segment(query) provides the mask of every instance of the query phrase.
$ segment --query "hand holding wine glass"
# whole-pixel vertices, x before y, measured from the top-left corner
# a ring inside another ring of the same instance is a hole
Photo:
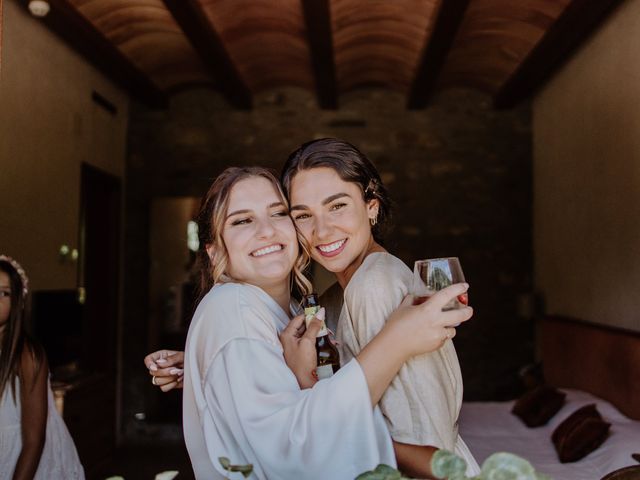
[[[456,283],[461,283],[465,282],[464,276],[458,257],[447,257],[445,258],[436,258],[416,261],[414,267],[414,278],[412,290],[414,297],[414,304],[421,304],[431,297],[436,292]],[[442,308],[444,311],[462,308],[468,305],[468,294],[466,293],[459,295]]]

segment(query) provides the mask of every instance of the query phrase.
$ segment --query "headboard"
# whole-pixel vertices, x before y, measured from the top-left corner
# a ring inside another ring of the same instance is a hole
[[[539,352],[541,356],[545,378],[548,383],[557,387],[574,388],[589,392],[610,402],[628,417],[640,420],[640,333],[609,327],[600,326],[561,316],[549,316],[539,320],[537,336]]]

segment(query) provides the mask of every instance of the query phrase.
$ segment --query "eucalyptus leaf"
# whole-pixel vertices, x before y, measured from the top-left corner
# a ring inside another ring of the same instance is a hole
[[[513,454],[505,452],[499,452],[493,454],[485,460],[482,466],[481,473],[481,478],[488,480],[537,480],[537,475],[533,466],[526,460]]]
[[[384,474],[376,473],[373,471],[368,471],[361,474],[357,477],[356,476],[356,480],[385,480],[385,478]]]
[[[239,465],[235,465],[231,464],[229,459],[226,457],[218,457],[219,462],[224,469],[229,472],[240,472],[246,478],[252,474],[253,470],[253,464]]]
[[[467,477],[464,476],[467,466],[465,460],[453,453],[444,449],[440,449],[433,454],[431,462],[432,474],[438,478],[447,478],[452,479],[455,477],[463,479]]]
[[[372,471],[368,471],[361,474],[355,480],[400,480],[404,479],[399,471],[394,468],[389,466],[385,464],[380,464]]]
[[[495,453],[485,460],[483,464],[479,475],[471,478],[466,476],[466,463],[463,459],[451,452],[444,450],[439,450],[434,453],[431,462],[431,468],[433,475],[437,478],[445,478],[448,480],[552,480],[552,478],[543,474],[536,472],[533,466],[526,459],[510,453],[504,452]]]
[[[157,474],[156,475],[154,480],[172,480],[177,476],[179,472],[175,471],[171,470],[173,471],[164,471]]]
[[[253,471],[253,467],[251,463],[246,465],[230,465],[228,469],[228,471],[233,472],[238,472],[242,473],[245,478],[249,477]]]

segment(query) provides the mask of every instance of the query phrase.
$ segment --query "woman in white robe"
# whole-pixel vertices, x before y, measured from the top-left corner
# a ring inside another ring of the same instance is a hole
[[[347,362],[358,355],[385,325],[391,313],[411,290],[412,273],[402,261],[390,254],[381,246],[383,230],[390,211],[390,201],[380,176],[371,162],[351,144],[335,139],[321,139],[306,143],[291,154],[282,172],[282,184],[290,200],[292,216],[298,228],[309,244],[312,258],[335,275],[344,292],[344,301],[337,325],[336,337],[342,362]],[[385,392],[379,404],[391,434],[399,463],[406,465],[404,472],[417,477],[429,476],[430,457],[438,447],[453,451],[467,461],[469,475],[480,473],[477,463],[459,435],[457,422],[462,402],[463,384],[458,360],[453,343],[450,338],[441,349],[411,358],[400,370]]]
[[[376,337],[334,376],[316,383],[310,374],[316,364],[314,339],[322,323],[318,320],[312,321],[303,336],[298,333],[305,317],[289,318],[291,276],[304,292],[310,287],[300,272],[307,259],[298,245],[295,229],[277,181],[266,170],[255,168],[230,168],[218,177],[207,194],[199,218],[203,288],[213,286],[199,304],[189,330],[185,354],[183,415],[185,440],[197,479],[212,479],[230,476],[219,463],[219,457],[227,457],[232,464],[252,464],[255,478],[313,479],[317,478],[350,479],[380,463],[396,464],[388,431],[376,406],[382,394],[403,363],[412,356],[439,348],[451,334],[450,326],[471,317],[471,309],[442,312],[442,307],[454,297],[466,291],[467,284],[451,286],[420,306],[411,306],[409,301],[395,312]]]

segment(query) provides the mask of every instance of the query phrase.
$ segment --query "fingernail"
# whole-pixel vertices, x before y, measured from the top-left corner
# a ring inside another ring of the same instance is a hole
[[[151,364],[149,367],[149,370],[154,371],[154,372],[158,370],[157,366],[155,364]]]
[[[175,368],[173,368],[168,372],[172,375],[182,374],[183,370]]]
[[[326,320],[325,319],[325,308],[323,307],[322,306],[316,314],[316,318],[322,321]]]
[[[156,362],[160,364],[164,364],[168,362],[167,361],[165,358],[161,358],[156,361]]]

